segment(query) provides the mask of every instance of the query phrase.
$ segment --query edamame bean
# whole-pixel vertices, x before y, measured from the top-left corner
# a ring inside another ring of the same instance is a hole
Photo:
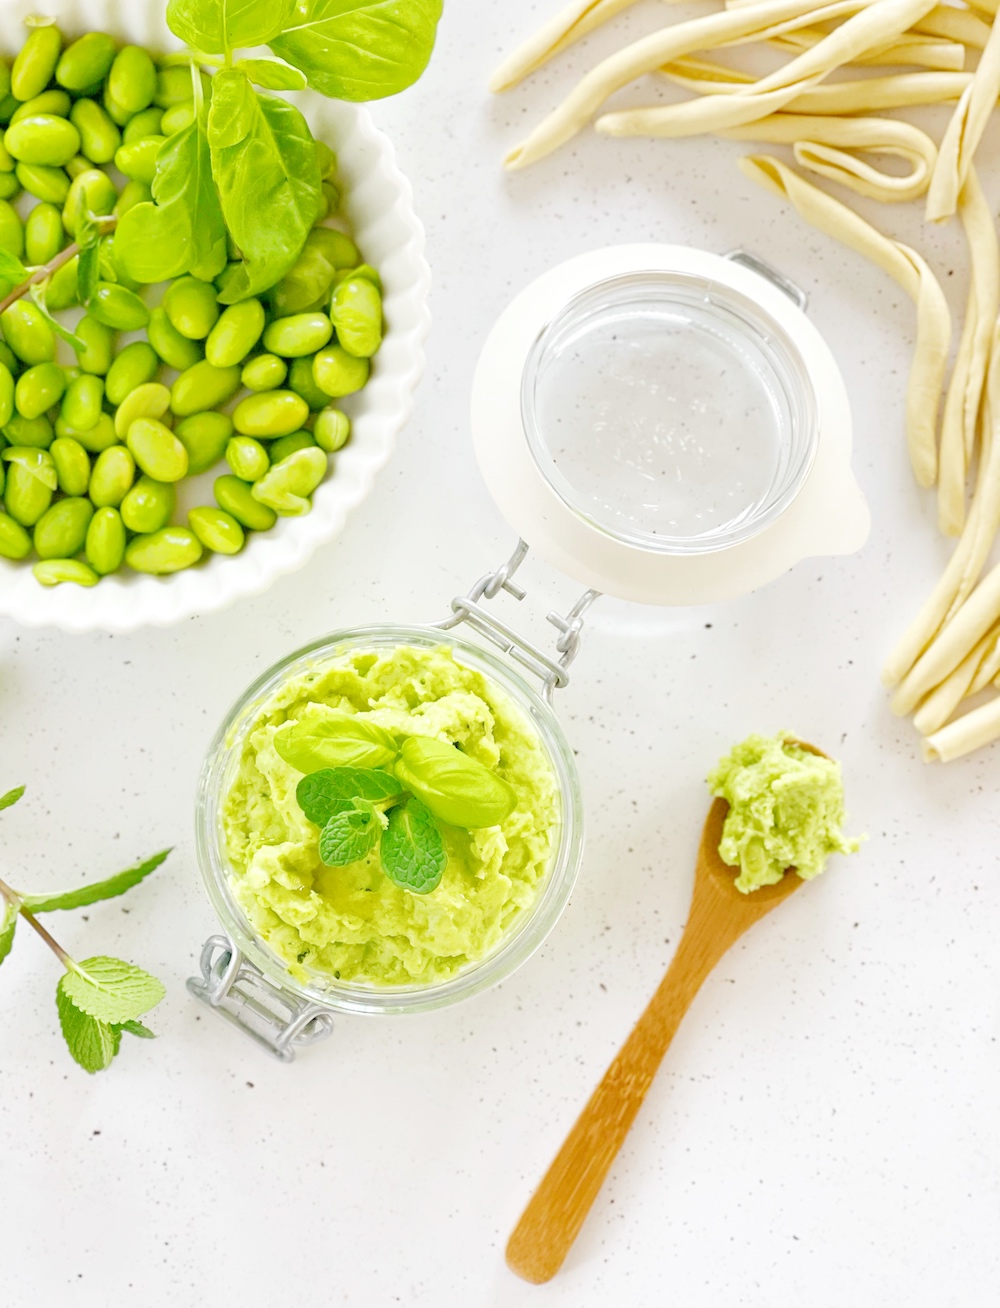
[[[123,564],[126,546],[126,532],[120,513],[115,507],[103,507],[96,512],[89,525],[85,543],[85,552],[89,563],[96,573],[103,576],[116,572]]]
[[[176,502],[176,492],[173,484],[161,483],[143,475],[123,499],[120,509],[123,522],[128,530],[147,534],[155,532],[166,526],[173,514]]]
[[[24,229],[19,216],[11,204],[6,201],[0,201],[0,247],[19,259],[24,255]]]
[[[232,473],[242,481],[253,483],[265,475],[270,466],[270,459],[263,445],[250,437],[237,436],[231,438],[226,445],[225,456]]]
[[[139,47],[133,45],[123,47],[116,56],[109,72],[107,84],[107,93],[115,105],[129,117],[136,115],[151,104],[157,89],[157,70],[149,53]]]
[[[60,267],[50,279],[47,297],[47,306],[51,312],[60,311],[76,305],[79,301],[78,275],[79,267],[79,258],[75,257]]]
[[[271,464],[277,464],[299,450],[317,446],[311,434],[305,431],[300,431],[277,439],[271,445],[268,452]]]
[[[60,167],[66,164],[78,153],[81,143],[80,135],[75,126],[65,118],[40,114],[25,118],[10,126],[5,133],[4,144],[9,153],[18,161],[28,164]]]
[[[316,141],[317,160],[323,180],[336,177],[337,167],[337,157],[331,147],[322,141]]]
[[[381,298],[383,290],[380,274],[371,265],[363,263],[352,269],[339,271],[335,279],[335,288],[345,281],[353,279],[365,279],[375,286]]]
[[[377,352],[382,340],[382,301],[378,289],[366,278],[352,277],[341,282],[334,291],[330,314],[330,318],[337,333],[338,342],[348,354],[362,358],[369,358]]]
[[[230,416],[214,411],[193,414],[179,423],[174,432],[187,451],[189,459],[189,474],[194,475],[207,470],[219,462],[231,441],[233,426]]]
[[[6,149],[0,138],[0,172],[11,173],[16,166],[16,162]]]
[[[244,527],[252,530],[265,531],[273,527],[277,519],[277,515],[274,510],[255,499],[249,484],[232,475],[223,475],[214,482],[214,496],[219,507],[230,514]]]
[[[112,329],[129,332],[138,330],[148,325],[150,315],[146,306],[136,293],[116,283],[104,281],[98,283],[98,287],[89,304],[89,315]]]
[[[352,260],[347,266],[352,266],[361,258],[352,241],[340,233],[333,233],[338,240],[331,245],[324,234],[330,229],[318,228],[311,232],[295,265],[269,294],[272,309],[280,316],[288,316],[309,310],[323,302],[333,284],[338,267],[343,266],[342,260]]]
[[[316,355],[314,362],[314,378],[319,388],[332,398],[340,398],[362,389],[368,381],[370,370],[369,359],[352,356],[339,343],[327,347]]]
[[[75,329],[75,334],[85,343],[85,349],[77,354],[77,362],[84,372],[105,376],[112,363],[115,340],[115,334],[112,328],[89,312],[80,320]]]
[[[91,430],[97,423],[102,415],[105,392],[105,385],[100,377],[88,374],[83,374],[69,383],[63,398],[60,415],[68,426],[85,431]]]
[[[110,85],[106,82],[102,98],[102,104],[111,119],[120,128],[124,128],[128,123],[132,115],[117,102],[110,89]]]
[[[150,535],[143,535],[132,541],[126,548],[125,563],[135,571],[155,575],[168,575],[187,568],[198,562],[203,554],[203,547],[197,536],[189,529],[180,527],[167,527]]]
[[[88,212],[98,216],[110,215],[114,210],[118,197],[114,184],[105,172],[99,169],[89,168],[72,181],[63,210],[62,221],[67,232],[76,237],[79,222]]]
[[[152,105],[129,120],[122,133],[122,144],[129,145],[151,136],[165,136],[169,134],[161,130],[164,116],[163,111]]]
[[[118,407],[114,420],[115,430],[120,440],[125,441],[133,423],[142,418],[162,419],[169,409],[171,401],[171,392],[166,386],[154,382],[144,383],[130,391]]]
[[[11,74],[11,91],[20,101],[28,101],[41,93],[53,77],[62,49],[62,38],[59,29],[53,25],[33,28],[15,60]]]
[[[21,104],[11,116],[9,126],[12,126],[25,118],[39,114],[46,114],[64,118],[69,115],[72,101],[64,90],[50,89]]]
[[[240,371],[237,367],[219,369],[214,367],[205,360],[198,363],[181,374],[174,383],[170,407],[177,417],[185,417],[224,405],[237,393],[240,385]]]
[[[149,136],[118,148],[115,157],[115,167],[127,177],[151,185],[156,173],[156,163],[160,150],[166,139],[162,136]]]
[[[22,190],[21,184],[15,173],[5,172],[0,172],[0,199],[5,200],[11,200],[19,196]]]
[[[70,187],[70,179],[64,169],[52,167],[18,162],[15,175],[22,188],[41,201],[55,204],[62,207],[65,203]]]
[[[102,413],[95,425],[85,430],[73,427],[64,421],[61,417],[56,420],[55,431],[58,438],[75,440],[83,446],[85,450],[98,454],[118,443],[113,420],[107,413]]]
[[[316,383],[314,372],[314,356],[306,356],[293,361],[289,372],[288,387],[305,400],[311,411],[320,411],[328,405],[330,398]]]
[[[188,473],[189,462],[186,448],[170,429],[160,421],[150,418],[140,418],[130,425],[127,438],[128,447],[140,469],[147,475],[160,482],[175,483],[183,479]]]
[[[269,438],[283,436],[301,429],[308,417],[309,411],[306,401],[292,392],[279,390],[250,395],[237,406],[233,416],[234,425],[239,434]]]
[[[21,361],[30,366],[53,360],[55,356],[55,337],[51,327],[37,307],[29,301],[21,299],[9,307],[0,317],[0,325],[6,342]]]
[[[233,516],[223,510],[209,506],[199,506],[189,511],[188,520],[190,528],[204,546],[213,552],[228,555],[234,555],[242,549],[245,541],[244,529]]]
[[[139,387],[155,380],[161,367],[160,359],[153,348],[146,342],[139,341],[130,344],[122,350],[112,364],[106,379],[106,393],[109,402],[116,407],[122,404],[128,395]]]
[[[62,559],[58,560],[44,560],[33,565],[33,574],[42,585],[55,586],[65,582],[87,587],[95,586],[99,580],[97,573],[84,562],[73,559]]]
[[[325,409],[318,415],[313,430],[313,436],[318,446],[328,453],[334,453],[343,447],[349,438],[351,429],[350,421],[346,414],[332,406]]]
[[[115,445],[102,452],[95,462],[90,480],[88,493],[93,505],[99,508],[119,506],[132,486],[135,479],[136,465],[132,452],[123,445]]]
[[[16,521],[6,513],[0,512],[0,556],[7,559],[18,561],[22,560],[30,554],[32,549],[31,537],[21,524]]]
[[[15,412],[3,429],[4,438],[13,446],[49,449],[53,442],[55,434],[52,423],[46,416],[30,419]]]
[[[20,365],[10,348],[4,341],[0,340],[0,361],[13,373],[19,370]]]
[[[303,313],[275,320],[266,329],[263,342],[266,350],[285,358],[296,358],[314,354],[330,341],[333,334],[333,326],[329,317],[320,313]]]
[[[25,258],[28,264],[34,266],[47,264],[62,250],[64,243],[64,235],[62,215],[57,206],[41,202],[33,208],[29,214],[24,226]]]
[[[15,401],[18,412],[29,420],[40,418],[61,401],[66,388],[66,377],[62,368],[57,362],[44,362],[27,369],[16,382]]]
[[[82,153],[74,156],[64,167],[65,171],[70,178],[71,182],[83,173],[88,171],[92,166],[89,160]]]
[[[192,78],[191,69],[186,66],[172,66],[161,69],[158,74],[156,92],[154,99],[155,104],[164,109],[168,109],[192,99]]]
[[[83,549],[88,528],[94,513],[94,506],[89,499],[82,497],[68,497],[50,506],[34,526],[33,541],[35,549],[41,559],[69,559]]]
[[[48,451],[15,446],[3,451],[3,460],[8,463],[4,496],[4,501],[7,513],[24,527],[33,527],[48,509],[58,482],[54,461]]]
[[[62,54],[55,69],[55,80],[70,91],[80,93],[92,86],[102,83],[112,67],[116,54],[116,44],[110,36],[99,32],[91,32],[81,37],[70,45]]]
[[[289,373],[285,361],[272,354],[262,354],[251,360],[244,366],[241,379],[244,387],[256,392],[268,391],[281,387]]]
[[[183,336],[192,340],[201,340],[207,338],[218,321],[220,312],[216,291],[213,284],[188,276],[179,279],[171,284],[164,296],[163,306],[172,325]]]
[[[170,367],[180,372],[188,371],[203,358],[203,350],[199,344],[181,335],[170,321],[161,304],[152,310],[147,331],[147,338],[162,361]]]
[[[120,219],[131,209],[139,204],[151,202],[152,196],[150,188],[144,183],[136,181],[128,181],[123,189],[114,209],[116,216]]]
[[[206,341],[206,360],[215,367],[229,367],[241,363],[257,343],[265,328],[265,311],[259,300],[252,298],[231,306],[224,311],[211,329]],[[185,330],[177,323],[180,330]]]
[[[0,363],[0,428],[5,427],[12,419],[14,412],[15,384],[12,370],[4,363]]]
[[[90,482],[91,470],[90,460],[86,450],[79,442],[71,438],[56,438],[49,449],[57,469],[58,489],[68,496],[81,496],[86,494]]]
[[[76,101],[70,112],[70,120],[79,133],[81,142],[80,151],[92,164],[107,164],[111,162],[122,142],[122,134],[105,110],[97,101],[90,99],[81,99]]]
[[[196,112],[193,100],[189,100],[173,106],[163,114],[162,123],[162,131],[164,136],[169,137],[189,127],[195,120]]]
[[[320,227],[310,232],[306,242],[306,248],[318,250],[332,267],[336,270],[356,268],[361,261],[361,256],[357,246],[349,237],[334,228]]]
[[[310,497],[323,479],[327,471],[328,461],[326,454],[315,445],[310,448],[301,449],[274,465],[266,475],[252,487],[252,496],[261,503],[273,509],[281,516],[303,516],[311,510]]]
[[[13,114],[18,108],[21,102],[16,99],[13,95],[8,94],[0,103],[0,124],[8,124]]]

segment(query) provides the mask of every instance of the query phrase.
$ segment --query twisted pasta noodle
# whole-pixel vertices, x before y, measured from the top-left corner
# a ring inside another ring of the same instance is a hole
[[[971,711],[926,738],[921,749],[926,762],[935,761],[948,762],[967,754],[1000,738],[1000,694],[985,705]]]
[[[506,58],[495,71],[489,82],[490,91],[498,92],[511,88],[540,67],[561,50],[631,6],[636,0],[571,0],[566,6]]]
[[[950,5],[939,5],[923,18],[914,24],[913,30],[918,33],[947,38],[971,48],[984,49],[990,35],[990,25],[968,10],[964,10]]]
[[[908,123],[882,118],[838,118],[827,116],[808,116],[785,112],[762,119],[750,125],[726,130],[723,134],[734,139],[749,139],[775,144],[792,144],[798,164],[846,186],[860,194],[886,202],[911,199],[925,192],[936,156],[936,146],[925,133]],[[903,159],[911,165],[910,175],[900,176],[885,173],[855,158],[846,149],[889,154]]]
[[[991,682],[995,684],[995,680],[1000,672],[1000,629],[993,636],[992,640],[968,689],[967,696],[973,696],[987,687]]]
[[[960,43],[910,33],[903,37],[881,44],[858,56],[851,62],[858,66],[885,66],[912,65],[938,71],[962,71],[965,63],[965,46]],[[811,48],[829,33],[809,28],[792,31],[770,39],[770,44],[779,49],[796,52]]]
[[[972,73],[948,73],[920,72],[832,83],[826,82],[803,92],[786,106],[786,112],[819,115],[842,115],[876,113],[883,110],[956,101],[971,81]],[[685,56],[659,70],[676,84],[700,93],[727,93],[753,82],[752,76],[725,66]]]
[[[929,221],[940,221],[956,213],[959,197],[987,123],[1000,95],[1000,21],[995,20],[978,66],[968,87],[961,97],[942,139],[938,159],[928,192],[926,214]]]
[[[872,260],[901,285],[917,306],[917,342],[907,393],[907,438],[912,465],[918,483],[924,487],[934,484],[937,460],[935,427],[950,341],[951,327],[948,305],[935,277],[921,256],[907,246],[888,237],[863,220],[857,213],[816,187],[776,159],[768,156],[750,156],[739,161],[745,174],[782,198],[788,200],[805,220]]]
[[[981,639],[951,674],[926,697],[914,715],[913,724],[921,734],[927,736],[941,729],[967,694],[987,651],[997,636],[994,629]]]

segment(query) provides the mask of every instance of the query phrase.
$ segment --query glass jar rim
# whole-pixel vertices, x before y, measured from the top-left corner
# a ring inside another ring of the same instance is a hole
[[[552,709],[514,667],[487,648],[432,626],[380,624],[339,630],[298,649],[272,665],[247,688],[225,716],[210,745],[199,780],[196,809],[196,841],[199,866],[210,899],[222,925],[239,951],[275,986],[325,1008],[352,1013],[397,1014],[435,1009],[463,1000],[505,979],[531,956],[554,927],[568,901],[581,865],[584,835],[582,795],[573,752]],[[329,660],[347,651],[403,645],[433,648],[446,645],[465,664],[493,679],[532,723],[544,747],[557,782],[561,813],[558,844],[534,902],[494,952],[440,984],[376,988],[329,980],[320,985],[304,982],[293,976],[287,964],[258,937],[232,895],[220,824],[222,797],[232,768],[259,707],[296,669]]]

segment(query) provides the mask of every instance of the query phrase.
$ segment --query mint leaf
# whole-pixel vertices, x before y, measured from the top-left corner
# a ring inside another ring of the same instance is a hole
[[[139,1017],[157,1005],[164,998],[165,990],[160,981],[141,969],[121,960],[108,957],[98,956],[74,965],[67,973],[61,982],[64,992],[80,1010],[102,1022],[120,1024]]]
[[[348,767],[364,769],[378,769],[393,762],[397,753],[395,740],[387,731],[364,719],[345,713],[336,713],[328,716],[287,723],[279,729],[274,738],[275,750],[282,759],[298,771],[309,774],[325,769]]]
[[[307,85],[307,79],[302,72],[278,61],[263,59],[241,59],[235,65],[244,72],[251,82],[260,87],[271,90],[303,90]]]
[[[381,857],[383,868],[389,879],[402,888],[418,894],[430,893],[439,885],[447,862],[447,856],[441,834],[431,813],[418,799],[411,797],[404,806],[393,808],[388,815],[388,827],[382,836]]]
[[[23,896],[23,903],[32,912],[39,913],[80,908],[123,894],[147,877],[163,863],[171,851],[167,849],[158,853],[139,865],[121,872],[103,881],[73,890],[52,895]]]
[[[115,1029],[120,1033],[124,1032],[143,1039],[156,1039],[155,1033],[138,1020],[131,1020],[124,1023],[116,1024]]]
[[[0,964],[4,961],[11,951],[19,914],[17,907],[0,899],[0,903],[4,903],[4,913],[0,923]]]
[[[382,770],[350,767],[325,768],[302,778],[296,789],[296,797],[300,807],[308,820],[322,827],[337,813],[350,809],[356,796],[373,802],[400,793],[401,787],[392,775]]]
[[[319,851],[322,862],[329,866],[346,866],[360,860],[375,847],[382,833],[380,816],[371,804],[364,800],[358,800],[351,810],[338,813],[331,817],[322,830],[319,842]]]
[[[12,806],[20,800],[25,792],[25,786],[22,785],[9,791],[0,797],[0,811]]]
[[[71,974],[67,973],[60,981],[57,988],[56,1001],[61,1029],[72,1057],[86,1071],[92,1074],[109,1067],[119,1047],[120,1037],[110,1025],[87,1014],[76,1007],[65,988],[65,983]]]

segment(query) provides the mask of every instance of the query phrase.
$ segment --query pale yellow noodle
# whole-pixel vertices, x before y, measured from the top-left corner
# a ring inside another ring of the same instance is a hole
[[[986,653],[966,694],[970,697],[980,692],[996,679],[1000,671],[1000,631],[996,632]]]
[[[940,221],[956,213],[959,196],[987,123],[1000,95],[1000,22],[994,20],[988,40],[970,85],[961,97],[942,139],[938,160],[928,193],[926,213],[929,221]]]
[[[963,71],[965,64],[965,46],[959,43],[926,36],[909,34],[874,47],[853,59],[851,65],[868,67],[909,65],[937,71]],[[828,33],[809,28],[786,33],[769,41],[775,48],[795,53],[811,48]]]
[[[913,31],[933,36],[942,37],[958,42],[970,48],[983,49],[988,41],[991,26],[971,12],[951,6],[939,5],[913,26]]]
[[[922,750],[925,761],[937,761],[948,762],[963,756],[1000,738],[1000,696],[996,696],[987,704],[964,715],[924,740]]]
[[[966,695],[988,649],[996,637],[992,630],[979,642],[953,672],[925,698],[914,715],[913,724],[922,735],[930,735],[943,727]]]
[[[787,112],[833,116],[878,112],[883,110],[956,101],[971,81],[972,73],[947,73],[919,72],[832,83],[826,82],[800,94],[786,106]],[[753,82],[752,76],[726,66],[690,58],[682,58],[659,70],[672,81],[690,90],[702,93],[729,93]]]

